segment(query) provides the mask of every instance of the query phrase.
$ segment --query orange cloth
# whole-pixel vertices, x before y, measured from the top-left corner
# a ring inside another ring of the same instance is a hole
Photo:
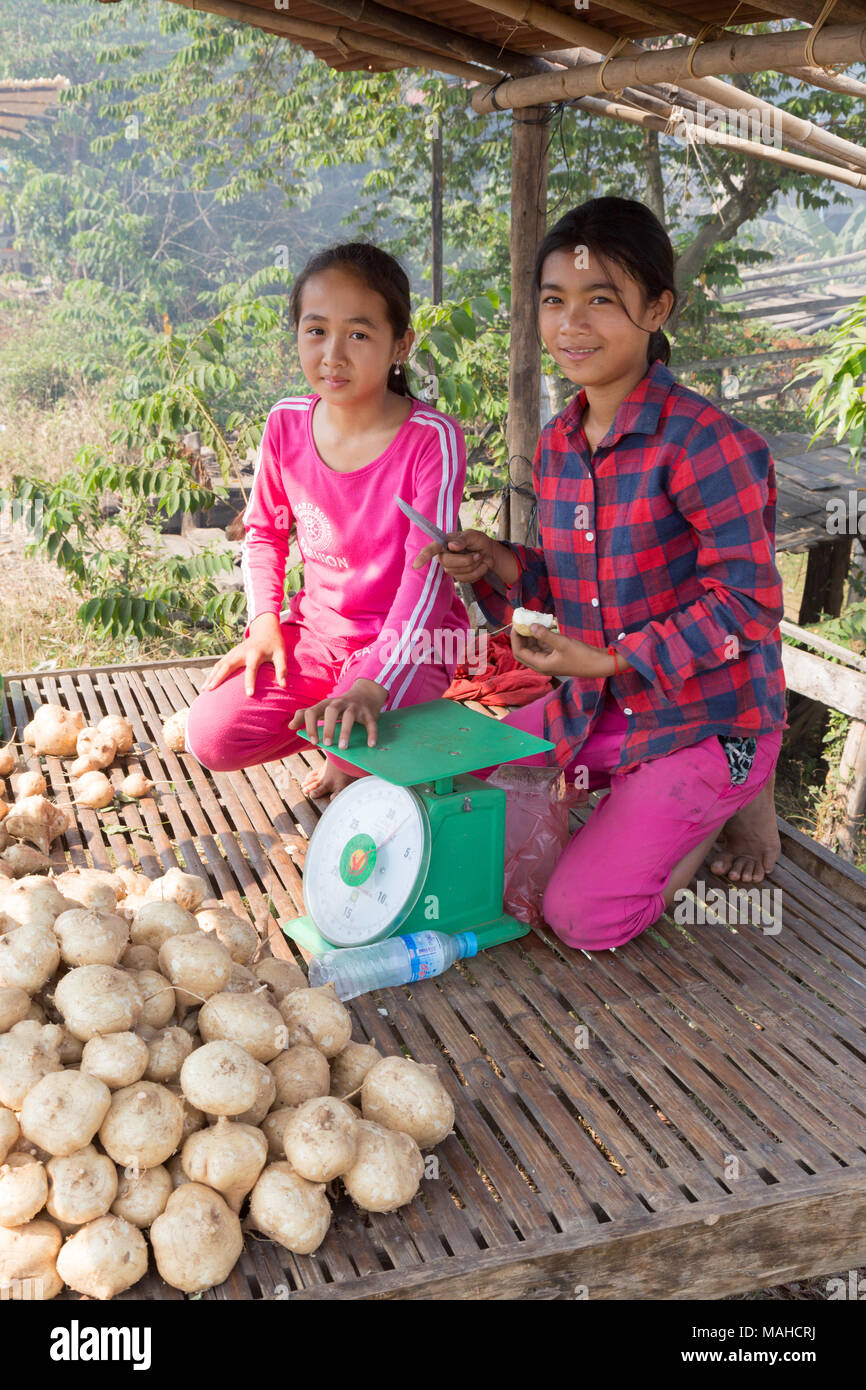
[[[494,706],[523,706],[539,698],[553,688],[550,679],[520,664],[513,655],[509,636],[503,632],[487,640],[487,663],[470,668],[464,663],[457,666],[454,679],[443,697],[461,701],[474,700],[482,704]]]

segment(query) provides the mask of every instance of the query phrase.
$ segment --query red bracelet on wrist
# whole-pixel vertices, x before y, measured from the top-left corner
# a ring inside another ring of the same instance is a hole
[[[615,648],[611,644],[607,649],[608,654],[613,655],[615,666],[615,670],[614,674],[616,675],[620,674],[620,671],[618,661],[618,654]]]

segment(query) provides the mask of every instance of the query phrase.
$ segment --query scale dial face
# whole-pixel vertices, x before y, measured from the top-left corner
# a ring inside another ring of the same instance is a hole
[[[409,788],[398,786],[372,775],[355,780],[330,803],[312,835],[304,868],[304,892],[307,911],[323,937],[336,946],[361,946],[386,938],[396,931],[414,907],[426,877],[430,859],[430,827],[423,801]]]

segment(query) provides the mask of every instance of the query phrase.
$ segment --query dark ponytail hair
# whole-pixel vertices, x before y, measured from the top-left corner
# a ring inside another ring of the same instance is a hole
[[[562,216],[546,235],[538,250],[535,267],[534,286],[535,302],[538,309],[543,264],[549,255],[559,250],[584,247],[603,264],[609,261],[618,265],[639,283],[647,303],[655,302],[666,289],[673,294],[675,308],[677,299],[674,275],[674,251],[666,231],[654,213],[640,201],[611,196],[605,196],[585,202]],[[665,333],[658,329],[648,334],[647,366],[658,360],[666,365],[670,360],[670,343]]]
[[[291,293],[290,306],[295,329],[299,326],[302,296],[305,285],[312,276],[334,268],[348,271],[354,274],[370,289],[380,294],[385,301],[388,319],[396,339],[402,338],[410,326],[411,304],[409,280],[399,262],[390,254],[370,243],[354,242],[335,245],[316,253],[306,264],[295,279]],[[398,395],[411,396],[405,364],[401,364],[398,372],[389,372],[388,388]]]

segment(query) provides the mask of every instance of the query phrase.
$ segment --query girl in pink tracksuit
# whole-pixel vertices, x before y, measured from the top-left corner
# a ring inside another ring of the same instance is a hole
[[[278,401],[267,418],[244,522],[247,531],[241,561],[250,620],[242,642],[219,660],[189,712],[186,746],[205,767],[223,772],[285,757],[305,746],[294,731],[303,726],[314,738],[321,721],[323,744],[331,745],[337,721],[341,721],[340,747],[345,747],[353,722],[363,722],[373,745],[379,712],[438,698],[450,684],[470,624],[452,580],[438,564],[414,570],[413,560],[428,539],[404,517],[393,499],[397,494],[446,532],[457,529],[465,476],[465,441],[456,421],[410,396],[404,365],[413,341],[408,280],[396,260],[373,245],[351,242],[315,255],[296,279],[291,299],[301,366],[312,394]],[[324,797],[345,785],[353,770],[329,757],[325,771],[307,777],[305,793]],[[293,527],[304,563],[304,588],[284,607],[285,571]]]

